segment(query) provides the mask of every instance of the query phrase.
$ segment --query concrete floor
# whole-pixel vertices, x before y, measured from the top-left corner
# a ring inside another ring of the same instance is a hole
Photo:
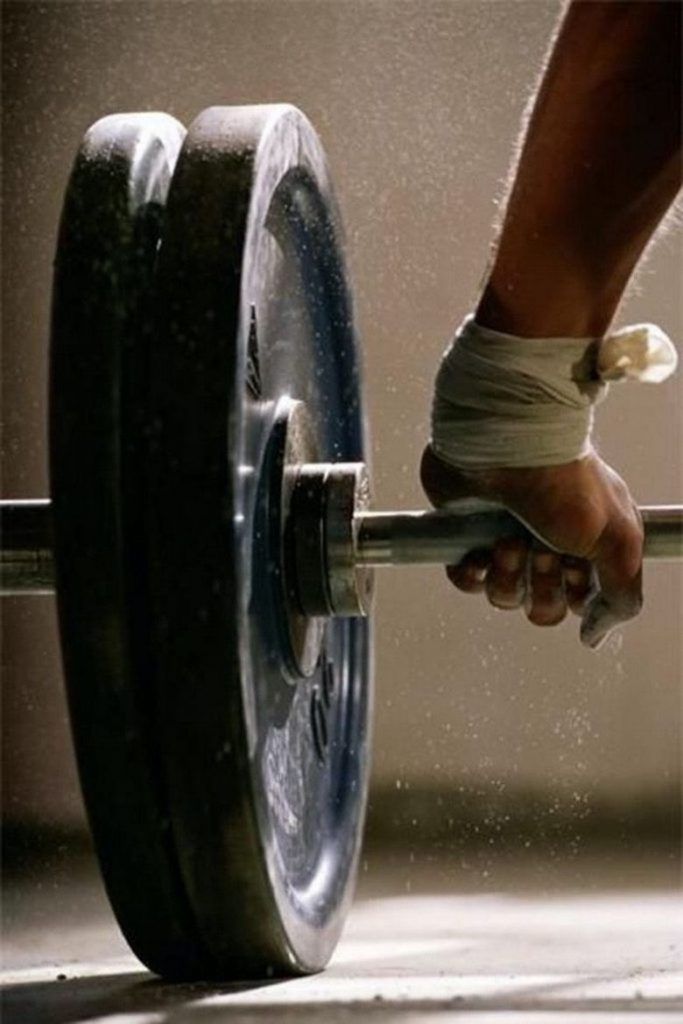
[[[358,895],[342,941],[329,968],[319,976],[253,985],[165,985],[146,973],[125,948],[91,868],[74,877],[47,877],[9,885],[4,904],[5,960],[2,978],[5,1024],[207,1024],[302,1020],[315,1024],[348,1020],[432,1024],[452,1021],[479,1024],[603,1024],[683,1021],[683,901],[676,855],[659,853],[635,858],[603,851],[552,863],[542,855],[471,856],[431,862],[408,854],[372,855],[364,863]]]

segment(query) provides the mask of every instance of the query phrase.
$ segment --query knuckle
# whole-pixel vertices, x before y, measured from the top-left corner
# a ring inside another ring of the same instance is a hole
[[[592,574],[592,567],[589,561],[582,559],[564,556],[562,560],[562,570],[564,578],[568,586],[575,588],[581,588],[589,586]]]
[[[604,538],[603,550],[610,560],[623,568],[627,575],[632,576],[636,575],[642,562],[644,535],[642,528],[632,520],[620,520],[616,523],[611,525],[608,536]]]
[[[609,532],[615,544],[620,545],[634,545],[642,543],[644,532],[643,526],[640,520],[634,515],[620,515],[611,520]]]
[[[494,545],[492,556],[495,567],[503,573],[512,574],[521,573],[525,565],[528,552],[528,544],[523,539],[515,538],[505,538],[500,540]]]
[[[559,575],[560,571],[560,556],[550,551],[541,550],[534,552],[532,559],[532,574],[546,577],[554,577]]]
[[[517,553],[521,555],[525,555],[529,547],[528,542],[522,537],[502,537],[495,543],[495,550],[502,552],[510,552]]]
[[[567,594],[577,598],[585,594],[590,588],[591,582],[589,574],[567,573],[564,575],[565,587]]]
[[[595,500],[589,495],[585,495],[569,500],[562,510],[562,530],[563,546],[575,556],[577,562],[590,556],[591,552],[606,526],[606,518],[604,509],[599,502]]]

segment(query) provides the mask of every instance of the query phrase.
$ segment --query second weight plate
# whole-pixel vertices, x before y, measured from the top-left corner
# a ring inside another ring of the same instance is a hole
[[[279,536],[282,409],[305,409],[310,450],[325,462],[366,460],[358,344],[341,244],[339,220],[323,150],[307,119],[292,106],[209,108],[190,127],[170,190],[158,272],[158,329],[150,364],[152,461],[147,501],[156,699],[172,830],[186,892],[214,973],[238,977],[318,970],[329,960],[349,905],[360,846],[368,776],[371,697],[371,644],[367,619],[334,620],[321,624],[311,664],[300,670],[288,639],[288,600],[283,591]]]

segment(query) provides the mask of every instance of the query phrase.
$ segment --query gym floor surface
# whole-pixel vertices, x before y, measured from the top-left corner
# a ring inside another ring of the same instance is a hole
[[[679,859],[662,850],[626,855],[605,847],[553,864],[545,854],[486,857],[486,875],[476,851],[454,859],[411,861],[408,857],[370,852],[361,872],[358,894],[341,942],[328,969],[321,974],[297,979],[215,985],[167,985],[145,972],[128,951],[115,926],[91,860],[85,861],[77,878],[70,867],[68,879],[56,873],[9,885],[5,903],[6,955],[3,977],[4,1024],[207,1024],[299,1020],[330,1024],[351,1019],[418,1023],[454,1021],[481,1024],[598,1024],[626,1020],[631,1024],[683,1020],[683,896],[679,887]]]

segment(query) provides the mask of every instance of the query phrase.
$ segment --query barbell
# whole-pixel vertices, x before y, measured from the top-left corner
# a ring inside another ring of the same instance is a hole
[[[322,146],[306,117],[291,106],[209,108],[186,130],[172,117],[156,113],[105,116],[85,134],[67,186],[55,263],[50,358],[50,500],[3,502],[2,593],[57,593],[62,656],[81,785],[107,891],[121,928],[134,951],[150,969],[170,979],[258,977],[319,970],[331,956],[349,905],[358,859],[367,791],[372,691],[370,612],[374,566],[457,562],[467,551],[528,531],[505,510],[372,512],[358,340],[344,261],[340,222]],[[647,557],[681,557],[683,509],[675,507],[643,508]]]

